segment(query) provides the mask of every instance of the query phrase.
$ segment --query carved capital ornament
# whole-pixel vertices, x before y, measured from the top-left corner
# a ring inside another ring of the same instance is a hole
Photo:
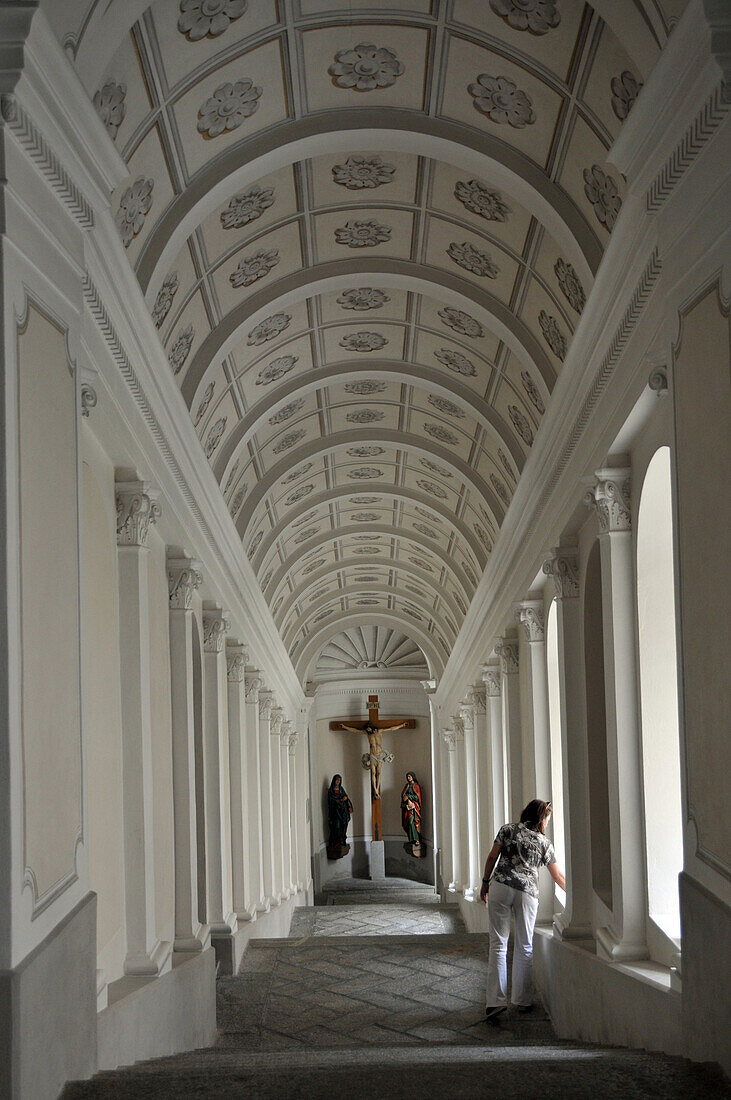
[[[589,508],[595,507],[601,534],[631,531],[630,480],[630,468],[619,468],[617,469],[603,469],[595,472],[596,484],[586,493],[585,502]]]
[[[500,697],[501,693],[501,675],[500,666],[495,667],[487,667],[483,669],[482,679],[485,684],[486,695],[489,697]]]
[[[169,596],[171,609],[178,610],[191,610],[193,593],[201,586],[203,579],[200,563],[194,559],[180,558],[178,559],[168,559],[167,563]]]
[[[494,647],[495,651],[500,659],[502,673],[506,675],[517,674],[519,669],[519,659],[517,642],[511,641],[501,637],[497,639]]]
[[[551,557],[544,562],[542,568],[543,573],[553,579],[555,597],[559,599],[577,598],[579,594],[579,579],[578,548],[555,548],[551,553]]]
[[[161,509],[155,491],[144,481],[131,481],[115,483],[117,542],[119,546],[142,547],[146,546],[150,525],[155,523],[161,514]]]
[[[516,619],[523,628],[525,636],[530,643],[545,641],[545,625],[543,607],[539,601],[525,601],[517,606],[515,611]]]
[[[230,630],[231,622],[226,612],[220,609],[203,610],[203,639],[204,651],[208,653],[221,653],[224,647],[225,635]]]
[[[259,700],[259,692],[262,681],[258,672],[245,672],[245,702],[251,704],[258,704]]]
[[[235,649],[227,647],[226,653],[227,669],[227,678],[229,682],[236,683],[240,683],[244,682],[245,675],[246,653],[244,649]]]

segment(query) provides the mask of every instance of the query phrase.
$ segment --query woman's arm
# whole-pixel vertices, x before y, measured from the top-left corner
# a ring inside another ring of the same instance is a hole
[[[564,872],[561,869],[557,862],[550,864],[548,868],[549,872],[556,883],[564,892],[566,888],[566,881]]]
[[[480,900],[486,904],[490,876],[491,876],[500,854],[500,844],[496,841],[491,849],[486,861],[483,875],[483,879],[480,894]]]

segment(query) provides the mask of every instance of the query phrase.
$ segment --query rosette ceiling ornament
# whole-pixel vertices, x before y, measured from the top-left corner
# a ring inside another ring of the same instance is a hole
[[[622,209],[625,183],[607,157],[683,5],[676,0],[597,0],[596,8],[576,0],[461,0],[418,4],[366,5],[286,0],[138,0],[127,5],[127,31],[119,38],[120,5],[42,2],[130,173],[112,200],[117,226],[201,442],[200,461],[210,464],[295,668],[304,682],[334,637],[347,638],[355,623],[404,633],[418,646],[436,676],[446,663],[550,405],[557,377],[570,361],[572,336],[589,299],[597,270]]]

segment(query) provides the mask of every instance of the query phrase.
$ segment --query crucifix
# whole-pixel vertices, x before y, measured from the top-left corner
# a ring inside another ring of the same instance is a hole
[[[379,719],[379,701],[377,695],[369,695],[368,700],[368,720],[352,724],[340,722],[330,722],[330,729],[358,733],[365,733],[369,743],[369,753],[364,754],[362,758],[363,765],[371,770],[372,839],[379,842],[382,836],[381,819],[381,767],[384,762],[389,763],[393,760],[393,755],[383,751],[382,738],[383,733],[403,729],[414,729],[416,724],[414,719],[407,719],[397,722]]]

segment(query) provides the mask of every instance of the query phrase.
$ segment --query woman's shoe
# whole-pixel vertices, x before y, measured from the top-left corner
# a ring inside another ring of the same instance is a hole
[[[496,1022],[499,1016],[506,1011],[506,1006],[486,1007],[486,1020],[491,1023]]]

